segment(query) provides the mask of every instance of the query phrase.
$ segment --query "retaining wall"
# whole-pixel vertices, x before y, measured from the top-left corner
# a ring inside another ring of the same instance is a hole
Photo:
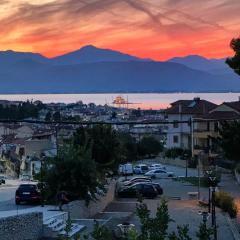
[[[34,213],[23,214],[15,216],[6,217],[4,218],[0,218],[0,240],[36,240],[41,238],[43,233],[43,217],[42,213],[38,212],[34,212]]]
[[[63,206],[63,210],[69,213],[71,219],[79,219],[88,218],[92,217],[98,213],[103,211],[110,202],[113,201],[114,197],[115,185],[115,181],[113,181],[109,184],[107,194],[103,196],[99,196],[99,200],[95,202],[93,201],[92,200],[88,206],[86,206],[85,200],[81,200],[70,202],[70,203]]]

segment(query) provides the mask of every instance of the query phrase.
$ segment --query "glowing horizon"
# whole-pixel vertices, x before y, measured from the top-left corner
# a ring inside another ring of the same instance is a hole
[[[238,36],[240,32],[240,19],[239,15],[240,9],[240,2],[236,0],[222,0],[202,1],[180,0],[65,0],[0,0],[0,21],[1,25],[0,36],[0,49],[27,52],[36,52],[48,57],[52,57],[76,50],[86,45],[93,45],[97,47],[111,49],[144,58],[151,58],[157,60],[165,60],[175,56],[200,55],[209,58],[220,58],[232,55],[229,43],[231,39]]]

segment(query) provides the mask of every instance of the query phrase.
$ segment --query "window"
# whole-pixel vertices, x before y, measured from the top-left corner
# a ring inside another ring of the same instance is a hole
[[[153,188],[153,186],[151,185],[144,185],[144,190],[149,191],[151,191]]]
[[[176,136],[173,136],[173,141],[174,143],[178,143],[178,136],[174,135]]]
[[[173,122],[173,126],[174,128],[178,128],[178,121],[174,120]]]

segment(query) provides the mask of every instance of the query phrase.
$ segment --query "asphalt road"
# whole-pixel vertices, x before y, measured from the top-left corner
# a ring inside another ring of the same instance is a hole
[[[0,185],[0,211],[7,211],[12,210],[23,209],[33,207],[30,205],[23,204],[21,205],[16,205],[15,202],[15,193],[17,188],[22,182],[18,180],[9,180],[7,179],[5,184]]]

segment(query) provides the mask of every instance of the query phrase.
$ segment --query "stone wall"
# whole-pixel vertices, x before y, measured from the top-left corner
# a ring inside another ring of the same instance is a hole
[[[88,218],[92,217],[98,213],[103,211],[110,202],[113,201],[114,197],[115,187],[115,181],[111,181],[111,182],[108,186],[108,190],[105,196],[99,196],[99,200],[95,202],[93,201],[90,202],[89,206],[86,206],[86,204],[84,200],[79,201],[75,201],[71,202],[68,204],[63,206],[63,210],[69,213],[72,220],[75,219],[79,219]]]
[[[42,237],[43,229],[43,217],[42,213],[38,212],[33,212],[35,213],[22,214],[17,216],[13,216],[2,218],[0,218],[0,239],[3,240],[36,240],[41,238]]]

